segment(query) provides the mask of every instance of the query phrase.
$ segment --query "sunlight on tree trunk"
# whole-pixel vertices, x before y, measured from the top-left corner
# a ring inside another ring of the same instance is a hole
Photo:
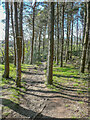
[[[5,33],[5,69],[3,77],[8,78],[9,78],[9,2],[5,2],[6,16],[6,20]]]
[[[35,14],[35,10],[36,2],[34,3],[33,12],[33,20],[32,18],[33,28],[32,36],[31,49],[31,53],[30,60],[30,64],[34,63],[33,62],[33,52],[34,40],[34,24]]]
[[[16,38],[14,28],[13,13],[13,5],[11,1],[11,18],[12,28],[14,41],[14,64],[16,67]]]
[[[89,37],[89,24],[90,20],[89,22],[90,18],[89,14],[90,10],[89,9],[90,5],[88,1],[87,6],[87,15],[86,28],[84,40],[84,44],[82,53],[81,66],[81,72],[84,73],[85,68],[86,54],[87,48]]]
[[[50,40],[49,43],[50,41],[49,46],[48,61],[48,65],[47,68],[48,66],[47,71],[47,84],[53,84],[53,61],[54,47],[54,2],[51,2],[51,24],[50,29],[51,27],[50,36]]]

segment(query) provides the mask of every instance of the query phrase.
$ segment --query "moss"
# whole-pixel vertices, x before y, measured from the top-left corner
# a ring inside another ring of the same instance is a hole
[[[79,86],[79,84],[78,83],[74,83],[73,86],[76,87],[74,86]]]
[[[77,90],[78,95],[79,94],[83,93],[83,91],[79,90]]]
[[[11,113],[10,112],[6,112],[2,115],[7,116]]]
[[[66,103],[65,107],[69,107],[68,103],[67,105]]]
[[[78,117],[75,116],[70,117],[73,118],[73,119]]]
[[[85,103],[82,101],[78,101],[78,103],[83,104]]]

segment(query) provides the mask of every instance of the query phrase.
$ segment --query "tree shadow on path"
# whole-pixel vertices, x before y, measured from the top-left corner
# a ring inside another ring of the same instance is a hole
[[[2,98],[2,105],[9,107],[9,108],[18,113],[26,117],[25,118],[27,120],[29,120],[27,119],[32,120],[38,113],[37,112],[24,108],[18,104],[15,103],[8,99]],[[35,120],[39,119],[37,120],[41,119],[39,120],[57,120],[61,118],[55,118],[47,116],[45,116],[41,114],[39,114],[34,120]],[[13,120],[14,120],[14,118],[4,118],[1,120],[6,120],[4,119],[8,120],[6,119],[10,120],[12,119]],[[43,117],[44,118],[39,118],[39,116],[39,115]],[[16,119],[20,120],[19,118],[15,118],[15,120],[18,120]],[[23,118],[21,118],[23,120],[25,119]],[[74,119],[77,120],[79,119]],[[1,97],[0,99],[1,101]],[[64,118],[64,120],[65,120],[65,119]],[[38,117],[38,118],[37,118],[37,117]]]

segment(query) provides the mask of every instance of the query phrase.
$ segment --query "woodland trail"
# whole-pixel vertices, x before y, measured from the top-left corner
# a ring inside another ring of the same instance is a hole
[[[55,118],[75,118],[82,117],[80,118],[88,117],[88,104],[85,102],[82,107],[82,104],[78,101],[82,101],[84,99],[77,96],[70,95],[73,94],[75,95],[75,91],[68,91],[67,93],[67,90],[61,90],[60,92],[52,91],[52,90],[47,88],[45,84],[46,78],[44,71],[45,65],[46,64],[42,64],[42,65],[38,67],[34,66],[28,67],[27,71],[22,71],[24,74],[23,79],[26,83],[25,85],[26,91],[23,91],[24,95],[21,95],[23,96],[19,98],[20,104],[14,104],[12,101],[11,106],[12,107],[8,106],[11,108],[11,113],[6,117],[9,118],[17,118],[18,120],[21,118],[25,119],[23,118],[34,120],[38,118],[41,120],[41,119],[46,118],[50,119]]]

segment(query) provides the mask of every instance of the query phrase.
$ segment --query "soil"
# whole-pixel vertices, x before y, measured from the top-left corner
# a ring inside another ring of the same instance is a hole
[[[20,99],[19,100],[20,104],[16,104],[12,102],[10,102],[10,105],[8,105],[11,111],[10,110],[10,114],[7,115],[6,118],[17,118],[18,120],[21,118],[26,118],[27,120],[30,119],[34,120],[38,118],[41,120],[43,118],[49,118],[47,119],[54,118],[87,118],[88,116],[88,100],[86,96],[81,96],[80,98],[79,94],[78,96],[74,88],[69,88],[72,86],[68,86],[67,89],[64,89],[57,92],[52,90],[52,89],[47,88],[45,83],[46,79],[46,76],[44,72],[45,64],[46,63],[42,63],[44,64],[38,67],[34,66],[28,67],[27,71],[22,71],[24,74],[23,79],[26,83],[25,85],[26,91],[23,91],[24,95],[21,95]],[[72,89],[72,91],[69,90]],[[4,116],[3,116],[4,118],[6,117]],[[4,97],[3,100],[4,102]]]

